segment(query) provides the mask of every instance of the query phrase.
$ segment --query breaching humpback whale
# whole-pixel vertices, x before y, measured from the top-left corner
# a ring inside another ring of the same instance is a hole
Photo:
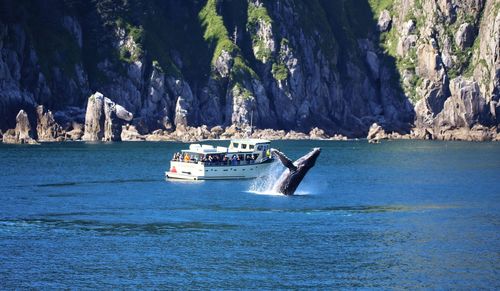
[[[313,150],[299,159],[293,162],[285,155],[281,152],[275,149],[272,149],[272,153],[280,160],[287,169],[283,172],[278,180],[273,187],[274,191],[281,193],[285,195],[293,195],[299,185],[305,176],[308,171],[314,166],[317,159],[321,151],[321,148],[314,148]]]

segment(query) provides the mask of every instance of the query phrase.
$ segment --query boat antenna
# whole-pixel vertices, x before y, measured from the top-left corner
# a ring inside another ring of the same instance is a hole
[[[251,117],[250,132],[250,136],[253,132],[253,107],[251,113]]]

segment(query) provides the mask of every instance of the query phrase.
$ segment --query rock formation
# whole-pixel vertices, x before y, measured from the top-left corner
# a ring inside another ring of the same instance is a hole
[[[37,134],[37,140],[43,142],[60,141],[64,140],[64,132],[59,124],[55,120],[53,114],[50,110],[46,111],[43,105],[39,105],[36,109],[37,115],[37,128],[36,126]]]
[[[84,134],[84,129],[83,131],[84,125],[82,124],[78,124],[80,123],[73,122],[72,127],[71,125],[71,130],[67,131],[65,137],[66,140],[70,140],[74,141],[81,140]]]
[[[249,128],[250,122],[257,129],[318,134],[321,129],[325,136],[365,137],[373,123],[380,124],[388,132],[436,133],[464,128],[469,131],[477,124],[496,132],[499,123],[500,75],[500,6],[496,0],[463,0],[319,1],[292,0],[274,1],[219,1],[215,0],[193,1],[172,0],[149,3],[142,1],[36,1],[29,6],[6,0],[0,12],[0,131],[15,127],[15,115],[21,109],[30,113],[43,104],[39,138],[47,141],[61,139],[62,131],[73,131],[64,138],[78,139],[80,129],[72,125],[85,123],[83,140],[119,140],[123,125],[119,103],[135,116],[130,122],[140,135],[156,132],[178,135],[200,127]],[[92,92],[101,92],[112,99],[98,98],[91,102],[86,99]],[[85,120],[81,111],[87,108]],[[218,132],[210,136],[225,136]]]
[[[126,109],[112,101],[99,92],[97,92],[90,96],[88,100],[86,116],[85,117],[85,123],[84,134],[81,140],[88,141],[117,141],[121,140],[121,136],[122,126],[124,125],[124,121],[131,121],[133,117],[132,113],[128,112]]]
[[[447,139],[462,139],[466,140],[477,139],[468,136],[468,132],[477,132],[471,128],[486,128],[493,136],[498,129],[488,127],[499,125],[496,116],[496,108],[500,95],[499,79],[500,75],[500,37],[500,5],[495,0],[468,1],[397,0],[391,6],[392,28],[382,35],[387,48],[397,42],[396,62],[403,78],[403,88],[414,104],[416,113],[415,126],[424,130],[415,130],[418,136],[429,136],[423,132],[434,133],[434,138]]]
[[[381,126],[376,123],[375,123],[373,124],[372,124],[369,130],[367,137],[368,142],[371,143],[378,143],[383,139],[387,139],[388,137],[385,131]]]
[[[24,110],[20,110],[16,117],[16,125],[15,129],[10,129],[5,132],[3,136],[3,143],[20,144],[36,144],[36,143],[30,122],[27,114]]]
[[[135,126],[131,125],[124,125],[121,132],[121,140],[124,141],[142,141],[146,140],[146,137],[142,135],[141,136]]]

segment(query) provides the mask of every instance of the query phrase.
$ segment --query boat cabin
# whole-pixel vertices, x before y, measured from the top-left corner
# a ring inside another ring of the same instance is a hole
[[[254,178],[265,172],[274,160],[271,155],[270,140],[252,139],[236,139],[231,141],[228,147],[215,146],[203,144],[191,144],[188,149],[175,153],[170,163],[171,165],[170,169],[165,175],[170,178],[181,179],[203,180],[210,179],[237,179]]]
[[[187,150],[183,150],[179,153],[174,154],[172,161],[176,161],[188,163],[200,163],[209,166],[216,166],[249,164],[260,163],[270,158],[270,141],[258,139],[241,139],[239,140],[231,140],[229,147],[223,147],[219,146],[215,147],[211,145],[191,144]]]

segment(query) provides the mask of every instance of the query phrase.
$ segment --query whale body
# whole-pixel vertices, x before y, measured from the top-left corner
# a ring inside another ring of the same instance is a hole
[[[273,191],[281,193],[285,195],[293,195],[301,182],[309,170],[314,166],[317,159],[320,154],[321,150],[320,148],[315,148],[307,154],[297,160],[293,162],[284,154],[276,149],[272,149],[272,154],[279,159],[282,163],[287,169],[283,172],[273,187]]]

